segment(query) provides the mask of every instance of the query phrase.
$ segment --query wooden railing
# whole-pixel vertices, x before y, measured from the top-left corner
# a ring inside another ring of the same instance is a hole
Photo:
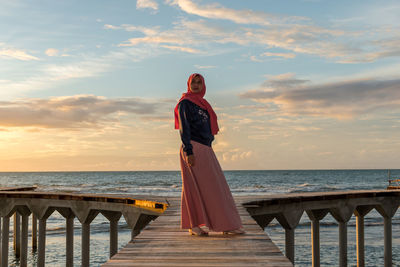
[[[285,230],[285,251],[286,257],[294,264],[295,229],[305,211],[311,221],[312,259],[312,266],[320,266],[320,250],[319,223],[329,212],[339,224],[339,266],[347,266],[347,223],[354,213],[356,217],[356,224],[357,266],[361,267],[365,266],[364,240],[364,216],[369,213],[372,209],[376,209],[384,220],[384,263],[385,267],[392,266],[392,218],[400,205],[400,190],[373,190],[367,191],[327,192],[295,194],[289,194],[269,196],[259,200],[248,202],[244,204],[247,210],[263,229],[275,218]]]
[[[128,198],[124,196],[89,194],[82,195],[78,194],[51,193],[45,192],[20,192],[0,191],[0,214],[2,223],[0,224],[1,242],[1,267],[8,266],[9,237],[10,217],[14,214],[14,230],[15,248],[20,260],[20,266],[27,266],[28,232],[29,216],[32,215],[32,248],[36,248],[36,222],[39,221],[37,265],[40,267],[45,266],[46,234],[46,222],[49,217],[54,211],[58,211],[66,220],[66,266],[73,266],[74,226],[74,218],[76,217],[82,225],[82,262],[81,266],[89,267],[90,263],[89,255],[90,249],[90,224],[96,216],[100,213],[110,221],[110,257],[114,255],[118,249],[118,221],[123,215],[128,225],[132,230],[132,239],[151,221],[155,219],[165,211],[167,204],[161,202]]]

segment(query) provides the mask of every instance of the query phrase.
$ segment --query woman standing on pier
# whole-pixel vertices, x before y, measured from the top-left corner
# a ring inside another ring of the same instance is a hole
[[[203,76],[196,73],[190,76],[187,83],[187,92],[183,94],[179,102],[175,108],[175,128],[180,130],[182,145],[180,152],[180,157],[181,171],[183,184],[182,188],[181,211],[181,229],[188,229],[192,235],[205,235],[209,233],[200,227],[205,226],[212,231],[236,234],[244,234],[242,224],[231,193],[222,170],[211,146],[213,140],[219,129],[216,115],[209,103],[203,98],[206,92],[206,88]]]

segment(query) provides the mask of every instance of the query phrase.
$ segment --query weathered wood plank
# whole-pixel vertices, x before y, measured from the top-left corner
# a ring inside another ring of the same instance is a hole
[[[255,199],[247,197],[235,197],[239,213],[246,231],[245,235],[225,235],[213,232],[204,237],[190,236],[186,230],[180,229],[180,198],[168,198],[169,206],[165,213],[145,228],[134,240],[130,242],[106,263],[101,266],[106,267],[145,266],[243,266],[265,266],[278,267],[293,266],[288,259],[284,256],[278,248],[265,233],[248,214],[241,204],[242,203]]]

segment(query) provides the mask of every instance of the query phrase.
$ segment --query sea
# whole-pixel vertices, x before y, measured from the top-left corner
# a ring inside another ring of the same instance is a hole
[[[131,197],[147,195],[158,196],[162,199],[180,196],[181,188],[181,177],[179,171],[126,171],[122,172],[0,172],[0,187],[25,186],[37,185],[37,191],[53,192],[125,194]],[[351,190],[384,189],[388,186],[388,170],[260,170],[224,171],[226,178],[234,196],[265,196],[281,193],[319,192]],[[366,266],[383,266],[384,249],[383,244],[383,219],[374,209],[365,218],[365,248]],[[46,266],[65,266],[65,219],[56,211],[49,218],[47,222],[46,251]],[[99,266],[108,260],[109,254],[109,223],[100,213],[91,224],[91,231],[90,256],[91,266]],[[321,258],[321,266],[338,266],[339,253],[338,248],[338,225],[332,216],[328,215],[321,221],[320,232]],[[296,266],[311,266],[311,242],[310,221],[305,213],[295,231],[295,260]],[[392,219],[393,243],[393,266],[400,266],[400,211]],[[355,216],[348,222],[348,266],[356,266],[356,231]],[[265,230],[278,247],[284,252],[284,230],[275,219]],[[79,266],[81,261],[81,230],[79,222],[76,218],[75,224],[74,243],[74,265]],[[130,231],[122,216],[119,222],[119,249],[124,246],[130,241]],[[12,239],[10,239],[9,266],[19,266],[19,262],[12,250]],[[36,266],[37,254],[31,251],[31,245],[29,241],[28,266]],[[391,170],[391,176],[400,178],[400,170]],[[10,231],[14,228],[11,224]]]

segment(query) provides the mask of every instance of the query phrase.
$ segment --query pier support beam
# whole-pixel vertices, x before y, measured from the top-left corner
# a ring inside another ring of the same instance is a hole
[[[45,265],[45,258],[46,238],[46,226],[48,217],[54,212],[54,208],[43,207],[41,213],[38,213],[41,215],[36,215],[39,220],[39,230],[38,243],[37,266],[40,267],[44,267]]]
[[[384,266],[387,267],[392,266],[392,217],[384,217]]]
[[[1,246],[2,240],[1,242],[2,238],[1,239],[2,235],[2,217],[0,217],[0,260],[1,258],[2,253],[1,255],[2,251]],[[0,261],[0,267],[1,265],[1,259]]]
[[[295,257],[295,229],[285,229],[285,255],[294,265]]]
[[[328,209],[319,209],[317,210],[308,210],[306,211],[311,221],[311,232],[312,238],[311,236],[312,244],[312,266],[315,267],[319,267],[320,265],[320,240],[319,221],[323,219],[329,211]]]
[[[340,267],[344,267],[347,266],[347,222],[339,222],[339,265]]]
[[[28,224],[29,216],[28,214],[24,214],[22,215],[21,228],[21,241],[20,260],[20,266],[22,267],[26,267],[27,265],[28,244]]]
[[[364,238],[364,216],[368,214],[373,208],[373,206],[372,206],[362,205],[364,206],[359,206],[355,209],[354,213],[356,217],[356,235],[357,257],[357,267],[365,267],[365,259]]]
[[[81,247],[82,259],[82,267],[89,267],[90,259],[90,223],[82,223],[82,243]]]
[[[74,221],[75,215],[70,208],[57,208],[57,210],[66,220],[66,266],[73,266],[73,258],[74,252],[73,254],[74,236]]]
[[[72,217],[66,219],[66,266],[73,266],[73,251],[74,229],[74,218]]]
[[[365,267],[365,258],[364,239],[364,216],[356,216],[356,235],[357,257],[357,267]]]
[[[82,267],[90,267],[90,224],[97,215],[99,212],[94,210],[90,210],[86,215],[81,222],[82,224],[82,243],[81,247]]]
[[[312,249],[312,266],[315,267],[319,267],[320,265],[320,239],[319,232],[320,234],[319,225],[319,220],[311,220],[311,229]]]
[[[336,203],[336,206],[330,209],[330,212],[334,218],[338,221],[339,225],[339,267],[346,267],[348,262],[347,257],[347,223],[352,216],[355,209],[355,204],[350,202],[350,204],[348,200],[344,200]]]
[[[38,247],[38,251],[37,266],[40,267],[44,267],[45,265],[45,256],[46,236],[46,222],[47,218],[41,218],[43,219],[39,219],[39,230]]]
[[[395,199],[386,198],[381,204],[375,207],[377,211],[381,214],[384,219],[384,266],[387,267],[391,267],[392,265],[392,218],[396,212],[398,208],[399,204],[399,200]]]
[[[102,215],[106,217],[110,222],[110,258],[115,255],[118,251],[118,222],[122,215],[122,213],[121,212],[103,211],[102,210]]]
[[[37,219],[35,215],[33,213],[32,216],[32,250],[34,253],[37,249]]]
[[[3,223],[2,232],[2,249],[1,266],[8,266],[8,255],[9,237],[9,229],[10,217],[8,216],[6,216],[2,218]]]
[[[296,206],[292,205],[291,207],[283,207],[284,211],[280,213],[276,214],[276,218],[281,225],[285,228],[285,255],[294,265],[295,259],[295,229],[299,222],[304,211],[300,206]]]
[[[13,235],[13,246],[16,258],[19,258],[20,256],[20,239],[21,241],[20,232],[21,227],[20,224],[20,220],[21,216],[16,212],[14,214],[14,219],[13,230],[14,228]]]

